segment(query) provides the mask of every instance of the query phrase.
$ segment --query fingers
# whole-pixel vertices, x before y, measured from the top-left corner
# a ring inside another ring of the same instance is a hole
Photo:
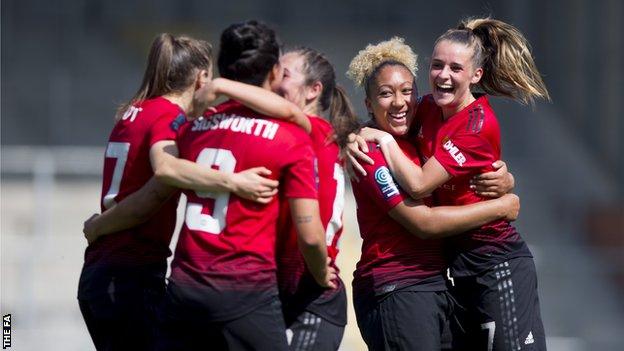
[[[480,181],[489,180],[493,180],[497,179],[503,175],[501,174],[499,174],[500,170],[499,171],[493,172],[489,172],[477,175],[472,178],[472,181],[476,182]]]
[[[499,185],[500,181],[501,180],[495,179],[482,179],[478,180],[471,180],[470,184],[473,186],[482,187],[494,186]]]
[[[260,181],[260,184],[265,187],[267,187],[271,189],[277,188],[279,185],[279,181],[271,179],[266,178],[262,178]]]
[[[500,194],[497,192],[475,192],[478,196],[490,198],[496,198],[500,197]]]
[[[369,151],[367,143],[365,139],[361,137],[356,135],[355,141],[357,144],[360,150],[361,150],[365,153],[368,153]]]
[[[255,167],[248,170],[254,172],[257,174],[263,176],[270,176],[272,173],[272,171],[265,167]]]
[[[367,173],[357,160],[350,154],[347,154],[347,157],[352,168],[353,169],[363,176],[365,176],[368,174]]]
[[[502,169],[500,168],[504,168],[506,169],[507,167],[505,162],[501,160],[498,160],[493,163],[492,164],[493,168],[497,170]]]

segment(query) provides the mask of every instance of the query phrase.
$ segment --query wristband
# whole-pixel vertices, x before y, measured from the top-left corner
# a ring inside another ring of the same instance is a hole
[[[384,136],[379,139],[379,145],[382,146],[391,142],[393,142],[395,141],[394,137],[390,134],[385,134]]]

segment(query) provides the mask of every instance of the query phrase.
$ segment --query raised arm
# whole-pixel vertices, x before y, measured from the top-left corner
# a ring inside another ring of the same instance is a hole
[[[366,141],[374,141],[379,145],[390,170],[393,176],[404,190],[414,199],[421,199],[431,194],[437,188],[451,179],[451,176],[438,161],[433,158],[429,159],[421,168],[405,155],[392,135],[386,132],[372,128],[365,128],[359,133]]]
[[[324,231],[319,212],[318,201],[314,199],[294,198],[289,200],[292,218],[297,231],[299,248],[313,277],[319,285],[329,288],[335,288],[336,286],[333,280],[337,278],[334,269],[328,263],[327,250]]]
[[[284,119],[301,127],[309,134],[312,128],[310,120],[300,108],[295,104],[272,92],[263,88],[231,80],[223,78],[215,78],[212,83],[215,95],[225,95],[262,114],[277,118]]]
[[[271,171],[263,167],[253,168],[236,173],[228,173],[202,166],[194,162],[178,158],[178,150],[174,141],[169,140],[155,143],[150,150],[150,158],[156,179],[166,184],[179,188],[199,191],[232,192],[241,197],[264,204],[270,202],[277,191],[278,181],[266,178],[271,175]]]
[[[493,221],[501,219],[512,221],[517,218],[520,206],[519,198],[513,194],[507,194],[500,198],[462,206],[451,206],[427,207],[422,201],[409,199],[404,200],[388,212],[391,217],[413,234],[422,239],[429,239],[440,238],[457,234],[479,227]]]

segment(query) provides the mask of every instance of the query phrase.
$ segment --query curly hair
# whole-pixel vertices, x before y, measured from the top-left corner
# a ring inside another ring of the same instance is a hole
[[[410,46],[404,43],[404,39],[399,37],[393,37],[392,39],[380,42],[374,45],[370,44],[364,49],[360,51],[351,61],[347,75],[354,82],[356,86],[363,87],[367,90],[368,82],[374,77],[381,67],[387,64],[396,64],[401,65],[408,69],[415,77],[418,69],[417,62],[417,56],[413,51]]]

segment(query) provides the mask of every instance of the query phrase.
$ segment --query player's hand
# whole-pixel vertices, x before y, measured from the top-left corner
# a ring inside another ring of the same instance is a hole
[[[360,161],[373,165],[374,161],[366,154],[369,150],[365,139],[358,135],[351,133],[348,137],[348,141],[344,154],[347,164],[347,168],[353,176],[357,179],[357,174],[364,176],[366,176],[366,172],[360,163]]]
[[[84,236],[88,242],[90,244],[97,240],[99,237],[95,229],[94,223],[94,219],[98,217],[100,215],[96,214],[93,214],[92,216],[83,223],[83,232]]]
[[[331,259],[329,256],[327,259],[327,264],[324,277],[320,280],[316,279],[318,284],[322,287],[330,289],[334,289],[337,288],[336,280],[338,279],[338,276],[336,272],[336,269],[330,265]]]
[[[506,214],[504,219],[508,221],[514,221],[518,218],[519,214],[520,206],[520,200],[518,196],[514,194],[509,193],[504,195],[501,199],[505,202],[505,205],[507,209]]]
[[[277,193],[279,181],[267,178],[272,172],[268,169],[264,167],[255,167],[233,174],[232,179],[234,186],[233,192],[240,197],[263,204],[269,203]]]
[[[470,187],[474,190],[477,195],[484,197],[497,198],[512,191],[515,185],[515,181],[513,175],[508,170],[506,163],[500,160],[498,160],[491,165],[497,170],[495,171],[489,172],[478,175],[472,178],[470,182],[471,183]]]

